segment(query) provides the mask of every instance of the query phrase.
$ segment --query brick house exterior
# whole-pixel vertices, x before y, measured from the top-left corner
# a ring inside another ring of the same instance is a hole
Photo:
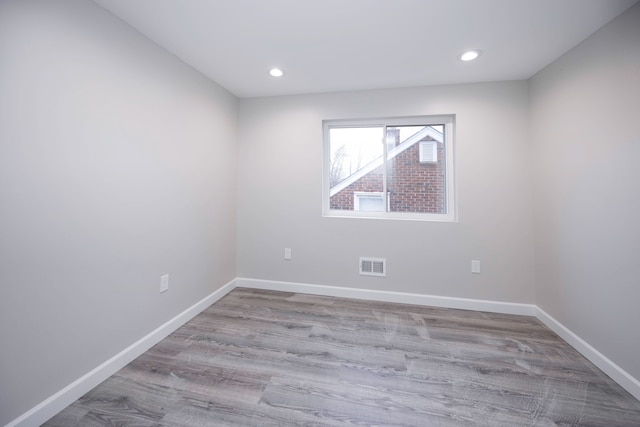
[[[388,169],[387,186],[389,211],[396,212],[429,213],[439,214],[446,213],[444,144],[436,142],[437,146],[437,161],[433,163],[421,163],[419,153],[420,144],[416,142],[408,148],[398,153],[387,161]],[[355,192],[382,192],[383,184],[383,164],[364,175],[330,197],[330,209],[341,210],[355,210]],[[435,141],[427,136],[420,141]],[[395,146],[400,142],[396,138]]]

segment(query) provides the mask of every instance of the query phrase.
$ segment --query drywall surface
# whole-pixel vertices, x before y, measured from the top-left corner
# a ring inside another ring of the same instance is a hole
[[[238,152],[238,270],[241,277],[425,294],[528,303],[534,301],[532,247],[532,226],[528,136],[528,90],[526,81],[501,83],[430,87],[269,98],[240,99],[240,134]],[[436,222],[322,217],[322,120],[443,114],[455,114],[455,157],[458,222]],[[358,275],[359,256],[387,258],[387,278]],[[482,261],[482,273],[471,275],[471,259]],[[292,248],[292,260],[284,260],[284,247]]]
[[[636,378],[640,378],[640,341],[638,337],[640,289],[637,258],[640,253],[640,229],[638,222],[640,207],[640,170],[638,164],[640,150],[640,3],[620,16],[536,75],[530,82],[535,193],[534,200],[537,305],[550,314]]]
[[[91,1],[0,1],[0,346],[0,425],[5,425],[215,290],[236,276],[236,181],[237,99],[146,39]],[[159,294],[160,275],[170,274],[170,286],[167,293]]]

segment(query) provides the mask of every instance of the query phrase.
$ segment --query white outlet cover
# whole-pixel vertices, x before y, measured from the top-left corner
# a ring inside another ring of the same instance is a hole
[[[292,258],[292,252],[291,248],[285,248],[284,253],[284,258],[287,260],[291,260]]]
[[[481,269],[480,266],[480,261],[478,260],[472,260],[471,263],[471,272],[475,274],[479,274]]]
[[[167,274],[160,277],[160,291],[161,293],[167,291],[169,287],[169,275]]]

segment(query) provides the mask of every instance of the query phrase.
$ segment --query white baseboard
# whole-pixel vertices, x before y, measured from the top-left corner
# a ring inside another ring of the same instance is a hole
[[[536,306],[536,317],[580,353],[612,379],[625,389],[637,399],[640,400],[640,382],[581,338],[543,310]]]
[[[237,278],[235,287],[242,287],[309,294],[378,301],[410,304],[439,307],[481,311],[508,314],[535,316],[536,306],[531,304],[511,303],[495,301],[450,297],[434,296],[430,295],[376,290],[308,284],[243,278]]]
[[[111,358],[45,400],[24,414],[10,422],[4,427],[36,427],[42,424],[135,359],[222,297],[235,288],[235,279],[217,290],[173,318]]]
[[[215,302],[237,287],[241,287],[358,299],[480,311],[508,314],[534,316],[557,334],[640,401],[640,382],[536,305],[440,296],[309,284],[244,278],[238,278],[231,281],[102,364],[6,425],[5,427],[37,427],[59,412],[122,368]]]

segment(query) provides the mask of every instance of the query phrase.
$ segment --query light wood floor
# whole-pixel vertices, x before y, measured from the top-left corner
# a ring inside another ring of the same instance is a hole
[[[535,318],[479,312],[355,300],[238,288],[50,420],[45,426],[348,426],[357,425],[412,426],[640,426],[640,403]]]

